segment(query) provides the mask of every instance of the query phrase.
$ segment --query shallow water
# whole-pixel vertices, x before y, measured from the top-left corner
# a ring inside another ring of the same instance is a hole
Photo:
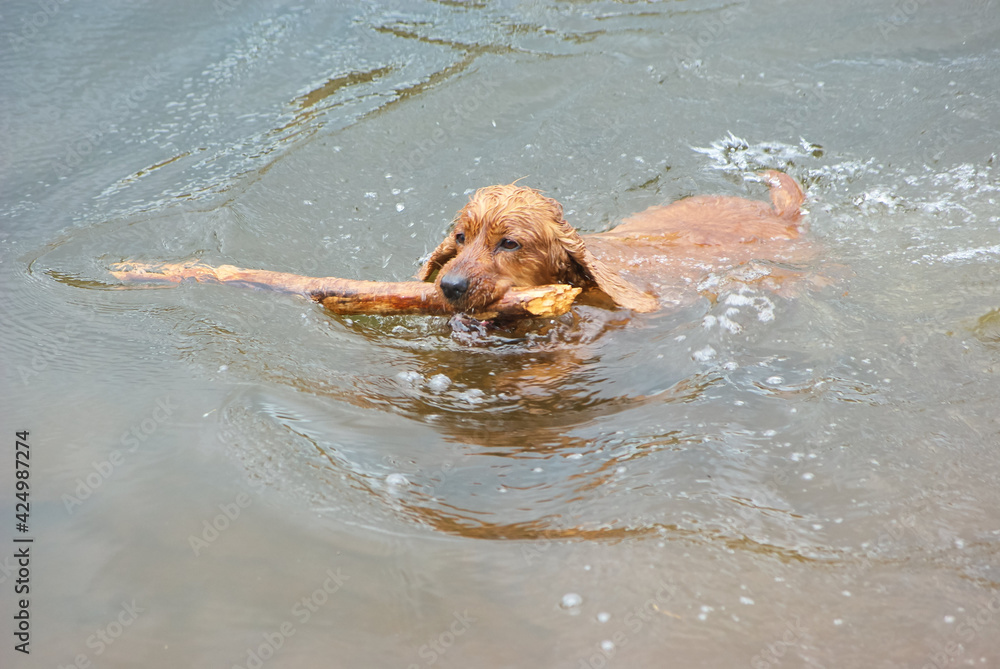
[[[511,667],[935,667],[1000,665],[1000,507],[997,398],[1000,355],[1000,176],[997,163],[1000,7],[987,0],[947,3],[775,2],[367,3],[354,8],[231,0],[209,5],[6,3],[0,45],[0,262],[4,429],[31,431],[31,657],[15,654],[9,633],[1,652],[26,666]],[[822,253],[805,269],[828,280],[777,295],[736,280],[721,287],[717,301],[613,320],[594,307],[491,338],[455,335],[441,318],[335,317],[298,298],[205,285],[123,290],[105,271],[111,262],[188,259],[310,274],[389,280],[410,278],[475,187],[519,178],[559,199],[577,228],[599,232],[632,212],[699,192],[767,197],[752,173],[766,167],[786,170],[806,187],[809,236]],[[5,619],[14,616],[12,519],[1,573]],[[13,457],[2,459],[3,518],[15,516]]]

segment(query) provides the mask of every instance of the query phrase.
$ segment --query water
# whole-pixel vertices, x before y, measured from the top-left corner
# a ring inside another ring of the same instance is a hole
[[[31,657],[15,655],[9,632],[2,652],[27,666],[272,667],[993,666],[1000,663],[997,371],[1000,358],[1000,177],[997,164],[1000,11],[994,2],[877,3],[365,3],[355,7],[237,1],[160,5],[9,2],[2,11],[0,59],[4,416],[6,435],[30,429]],[[214,286],[121,290],[105,271],[110,262],[192,259],[309,274],[385,280],[408,279],[475,187],[521,178],[557,198],[579,229],[599,232],[632,212],[699,192],[766,197],[749,175],[765,166],[786,170],[806,186],[809,234],[821,252],[807,269],[822,280],[777,295],[738,281],[694,305],[626,320],[587,306],[519,333],[453,334],[441,318],[336,317],[299,298]],[[7,537],[15,533],[12,457],[0,467]],[[1,574],[6,620],[15,614],[10,560]]]

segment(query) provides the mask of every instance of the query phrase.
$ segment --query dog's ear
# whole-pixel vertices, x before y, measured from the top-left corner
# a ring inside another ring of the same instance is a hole
[[[643,292],[607,265],[594,256],[592,252],[587,248],[583,239],[575,229],[564,220],[560,223],[559,239],[569,255],[582,270],[585,278],[591,280],[620,307],[643,313],[654,311],[660,307],[657,299]]]
[[[446,263],[457,254],[457,246],[453,235],[449,234],[430,255],[421,267],[416,276],[419,281],[428,281],[434,274],[438,270]]]

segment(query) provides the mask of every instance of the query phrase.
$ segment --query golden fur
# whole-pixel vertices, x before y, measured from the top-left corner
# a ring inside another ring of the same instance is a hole
[[[804,198],[796,181],[783,173],[768,171],[764,175],[770,185],[772,204],[733,197],[703,196],[684,199],[667,206],[652,207],[604,233],[581,235],[565,221],[561,204],[533,189],[510,184],[480,188],[457,214],[452,231],[429,256],[417,276],[424,281],[434,278],[447,299],[459,310],[474,309],[490,305],[512,287],[565,283],[600,292],[619,307],[645,313],[660,307],[658,297],[671,299],[670,293],[684,288],[701,275],[722,265],[733,266],[753,260],[789,260],[799,231],[800,206]]]

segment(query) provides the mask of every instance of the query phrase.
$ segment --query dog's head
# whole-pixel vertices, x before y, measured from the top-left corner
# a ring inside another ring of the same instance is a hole
[[[563,283],[578,286],[595,286],[605,293],[619,306],[638,311],[650,311],[656,308],[657,300],[643,293],[598,259],[587,249],[581,236],[564,220],[561,204],[535,190],[510,184],[480,188],[457,214],[452,232],[432,253],[417,275],[420,280],[429,280],[437,272],[436,282],[443,295],[457,310],[474,311],[494,303],[510,288]]]

